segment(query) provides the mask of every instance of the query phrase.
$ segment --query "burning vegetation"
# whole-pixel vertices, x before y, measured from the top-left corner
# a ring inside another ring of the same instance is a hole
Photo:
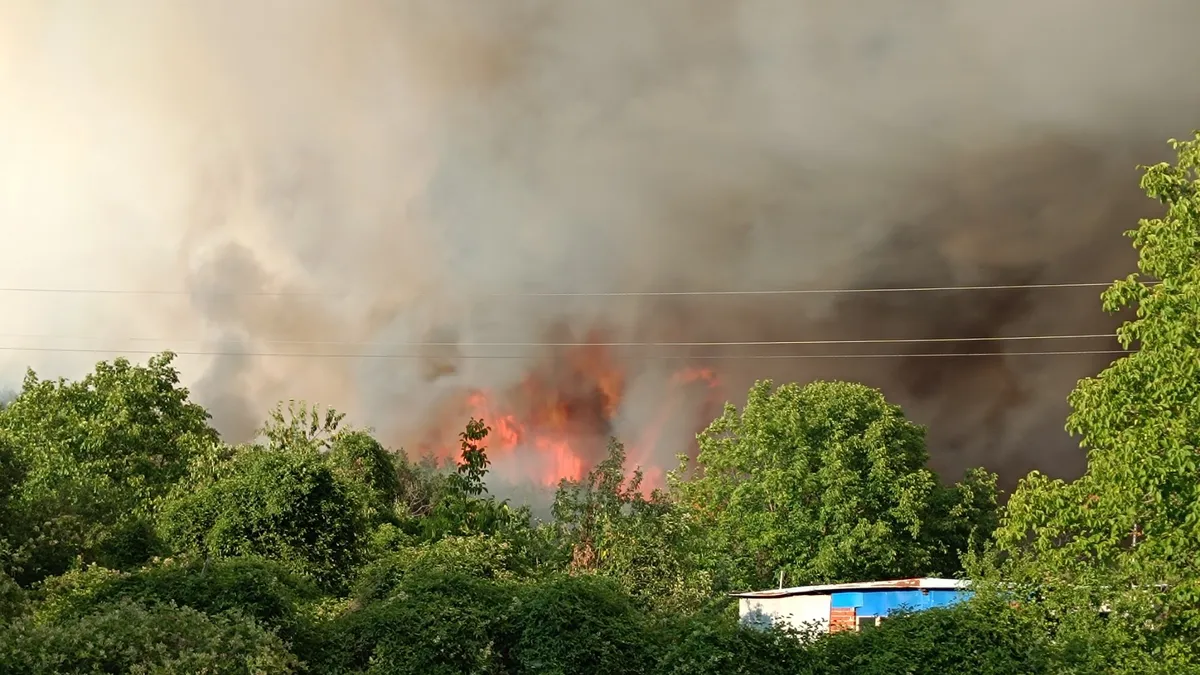
[[[693,444],[679,445],[679,434],[665,431],[683,429],[693,437],[717,414],[724,399],[721,382],[713,369],[691,365],[672,370],[661,382],[661,393],[651,411],[639,411],[640,424],[631,437],[619,432],[619,421],[628,411],[632,359],[622,359],[615,349],[599,342],[594,333],[590,344],[556,348],[534,364],[519,383],[505,390],[470,389],[459,392],[435,418],[421,451],[444,463],[458,456],[454,438],[463,418],[480,418],[492,429],[488,437],[488,454],[498,474],[511,481],[553,487],[563,480],[580,480],[604,457],[609,439],[618,435],[626,445],[631,467],[641,466],[646,473],[642,488],[648,490],[663,486],[664,472],[660,460],[671,448],[694,454]]]

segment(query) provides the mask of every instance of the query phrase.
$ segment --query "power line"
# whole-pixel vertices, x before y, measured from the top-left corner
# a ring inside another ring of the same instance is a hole
[[[1057,289],[1107,287],[1112,286],[1113,282],[1082,282],[1077,283],[1023,284],[947,286],[856,288],[819,289],[732,290],[714,291],[640,291],[618,292],[539,292],[500,294],[492,294],[497,297],[641,297],[666,296],[718,296],[857,294],[979,291],[1032,289]]]
[[[631,356],[632,360],[702,361],[712,360],[810,360],[835,359],[937,358],[963,358],[968,357],[1112,355],[1135,353],[1128,350],[1064,350],[1060,351],[949,353],[823,354],[737,355],[654,355]],[[379,354],[278,352],[262,351],[172,351],[178,356],[223,356],[348,359],[397,360],[406,359],[430,359],[430,354]],[[43,347],[24,347],[0,346],[0,351],[17,352],[39,352],[126,355],[155,355],[162,352],[154,350],[102,349]],[[454,355],[454,359],[483,360],[536,360],[542,357],[535,355]]]
[[[253,340],[259,344],[326,346],[348,346],[386,348],[391,347],[457,347],[464,348],[487,347],[542,348],[583,347],[722,347],[811,346],[834,345],[948,343],[1097,339],[1101,338],[1116,339],[1113,333],[1096,334],[1074,334],[919,338],[834,339],[814,340],[657,342],[427,342],[423,341],[391,343],[352,341],[293,340]],[[238,341],[139,337],[113,338],[78,336],[26,334],[0,334],[0,337],[13,338],[67,340],[98,340],[113,339],[118,341],[223,344],[242,344]]]
[[[718,290],[672,291],[576,292],[522,292],[481,294],[481,297],[519,297],[534,298],[562,297],[566,298],[603,297],[739,296],[776,295],[819,295],[983,291],[1088,288],[1110,287],[1114,282],[1102,282],[939,286],[806,289]],[[209,292],[175,290],[55,288],[39,287],[0,287],[0,293],[26,294],[152,296],[243,297],[348,297],[359,294],[330,292],[246,291]]]

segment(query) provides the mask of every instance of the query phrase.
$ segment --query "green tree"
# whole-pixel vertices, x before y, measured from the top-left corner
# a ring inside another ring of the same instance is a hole
[[[165,506],[161,520],[162,535],[174,550],[212,557],[257,556],[280,561],[331,589],[343,588],[362,559],[366,544],[365,510],[358,491],[340,479],[322,457],[314,454],[273,451],[252,446],[237,454],[214,482],[178,495]]]
[[[189,391],[179,385],[178,372],[172,367],[173,354],[167,353],[151,358],[146,366],[134,365],[124,359],[98,363],[94,371],[78,382],[41,380],[30,370],[18,397],[0,413],[0,434],[13,449],[22,473],[20,481],[10,487],[10,506],[21,512],[8,539],[21,542],[21,550],[14,554],[14,576],[26,583],[63,571],[78,557],[120,567],[140,563],[155,550],[149,522],[163,497],[185,473],[191,457],[218,440],[204,408],[188,401]]]
[[[23,460],[6,434],[0,433],[0,541],[4,541],[13,535],[21,517],[18,508],[19,491],[25,479],[26,471]],[[1,551],[4,544],[0,544]]]
[[[354,597],[361,601],[381,600],[390,597],[402,589],[405,579],[414,575],[432,572],[469,576],[473,578],[503,581],[514,581],[534,578],[541,570],[536,560],[531,560],[525,551],[508,539],[494,536],[476,535],[467,537],[449,536],[438,540],[405,547],[376,559],[364,567],[355,586]]]
[[[521,595],[519,609],[514,615],[511,657],[518,673],[553,673],[565,675],[600,673],[616,675],[654,672],[654,653],[649,622],[620,587],[611,581],[590,575],[560,577],[527,587]]]
[[[928,467],[923,428],[906,419],[898,407],[887,402],[879,391],[862,385],[839,382],[818,382],[803,386],[788,384],[773,390],[770,380],[755,383],[741,412],[728,404],[723,415],[698,436],[700,450],[691,474],[683,468],[672,477],[679,500],[699,514],[711,533],[712,555],[726,557],[724,576],[733,585],[753,588],[774,582],[781,570],[791,584],[879,579],[957,572],[957,556],[974,532],[987,528],[987,515],[975,512],[990,501],[974,492],[987,489],[988,482],[973,479],[969,487],[943,488]],[[953,526],[946,522],[962,498],[970,501],[959,510],[980,520]]]
[[[329,624],[324,647],[311,665],[313,672],[336,674],[365,673],[369,674],[418,673],[433,675],[457,675],[463,673],[503,673],[503,656],[509,650],[505,640],[505,629],[517,592],[510,586],[443,569],[417,570],[400,580],[389,597],[342,614]]]
[[[147,608],[159,605],[189,607],[211,616],[236,613],[253,619],[261,625],[275,632],[293,645],[297,653],[310,651],[308,647],[314,642],[313,627],[305,615],[305,607],[318,600],[318,591],[312,583],[292,573],[283,564],[255,558],[235,558],[212,560],[169,559],[133,572],[126,573],[93,566],[48,579],[39,588],[40,601],[34,608],[33,617],[40,624],[61,624],[80,619],[110,604],[130,599]]]
[[[579,481],[563,480],[558,489],[552,511],[560,536],[571,555],[570,569],[592,572],[615,580],[645,605],[657,609],[676,611],[698,607],[711,597],[713,587],[711,576],[701,563],[702,547],[701,533],[693,515],[670,501],[663,493],[656,491],[647,498],[641,490],[643,476],[639,468],[629,479],[625,474],[625,448],[614,439],[609,442],[608,456]]]
[[[116,673],[161,673],[165,674],[210,673],[217,675],[249,675],[253,673],[298,673],[300,664],[280,638],[248,619],[235,614],[209,616],[193,609],[161,605],[146,607],[127,600],[100,606],[88,614],[54,623],[37,623],[32,617],[19,619],[0,633],[0,660],[6,673],[17,675]]]
[[[328,451],[332,446],[345,416],[329,406],[323,416],[316,405],[309,406],[305,401],[290,400],[285,411],[281,402],[270,412],[268,421],[259,430],[260,437],[266,441],[266,447],[275,451],[292,451],[309,450],[315,452]]]
[[[400,495],[401,487],[396,464],[396,458],[366,431],[340,432],[333,437],[328,456],[330,463],[339,474],[349,482],[363,485],[369,490],[375,510],[390,512]]]
[[[851,672],[866,675],[887,675],[903,673],[938,675],[955,672],[968,672],[973,674],[1008,675],[1014,673],[1049,673],[1108,672],[1097,670],[1074,670],[1056,667],[1051,656],[1051,646],[1035,619],[999,601],[978,602],[973,601],[947,608],[938,608],[890,617],[879,628],[858,633],[850,632],[838,633],[818,641],[809,649],[810,672],[835,674]]]
[[[528,527],[529,514],[527,509],[512,509],[507,502],[498,502],[488,494],[485,481],[490,461],[482,444],[491,430],[482,421],[472,418],[460,434],[461,448],[460,460],[454,473],[447,477],[443,490],[424,522],[426,538],[433,540],[450,535],[495,534],[514,528]]]
[[[1121,358],[1097,376],[1082,380],[1069,398],[1072,409],[1066,428],[1087,448],[1087,470],[1075,481],[1056,480],[1035,472],[1023,480],[1013,495],[997,540],[1010,557],[1006,572],[1013,581],[1030,583],[1045,593],[1047,584],[1068,595],[1061,611],[1095,610],[1103,603],[1113,607],[1112,618],[1125,618],[1133,631],[1151,625],[1153,641],[1146,647],[1162,658],[1200,658],[1186,645],[1200,628],[1200,450],[1200,229],[1200,133],[1191,140],[1173,143],[1178,162],[1145,167],[1140,187],[1167,208],[1164,217],[1144,220],[1128,234],[1139,254],[1137,273],[1117,282],[1102,295],[1103,308],[1110,312],[1133,308],[1137,313],[1117,331],[1122,346],[1138,350]]]
[[[816,672],[811,666],[812,658],[796,632],[775,627],[765,629],[743,627],[736,618],[736,605],[709,609],[699,613],[669,617],[659,629],[660,655],[654,672],[666,675],[809,675]]]

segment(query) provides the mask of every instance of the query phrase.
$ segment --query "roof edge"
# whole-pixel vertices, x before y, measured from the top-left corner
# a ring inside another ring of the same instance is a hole
[[[742,598],[771,598],[839,592],[852,592],[862,590],[961,590],[970,586],[971,582],[967,580],[929,577],[931,578],[913,578],[893,580],[814,585],[756,591],[749,591],[730,593],[729,597]]]

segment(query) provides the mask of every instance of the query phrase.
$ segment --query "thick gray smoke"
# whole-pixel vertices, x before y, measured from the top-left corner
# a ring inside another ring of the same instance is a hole
[[[578,379],[544,348],[472,347],[467,343],[575,341],[594,333],[612,341],[727,341],[939,337],[1106,332],[1114,324],[1098,311],[1097,289],[830,296],[547,298],[528,293],[872,287],[1110,280],[1133,269],[1124,231],[1153,208],[1137,194],[1135,165],[1160,159],[1166,138],[1200,125],[1199,53],[1191,46],[1200,11],[1195,0],[868,0],[838,3],[815,0],[361,0],[330,2],[111,0],[105,3],[8,0],[0,7],[0,285],[38,289],[130,289],[160,294],[0,293],[7,347],[82,350],[4,352],[11,377],[30,364],[49,375],[78,375],[107,350],[175,349],[196,391],[229,437],[245,436],[278,398],[308,398],[345,408],[396,443],[417,443],[470,387],[510,388],[541,367],[559,387]],[[1099,370],[1106,358],[1009,356],[993,358],[799,361],[726,359],[712,363],[734,398],[754,378],[852,377],[880,386],[930,430],[937,467],[954,472],[979,462],[1013,477],[1032,468],[1070,474],[1082,458],[1062,432],[1066,395],[1076,379]],[[639,434],[679,364],[639,358],[678,350],[621,350],[627,396],[602,433]],[[862,347],[859,351],[1112,349],[1111,341]],[[665,429],[659,460],[684,450],[694,429],[685,423]],[[410,342],[461,343],[458,347],[413,347]],[[406,358],[345,358],[357,352]]]

